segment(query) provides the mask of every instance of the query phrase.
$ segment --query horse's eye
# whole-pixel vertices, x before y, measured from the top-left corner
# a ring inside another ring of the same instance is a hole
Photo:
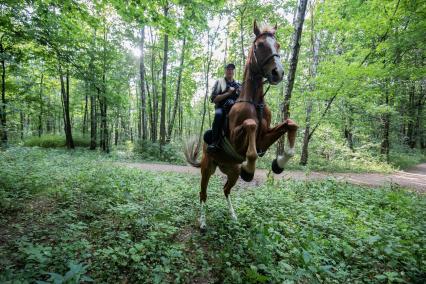
[[[257,45],[258,48],[263,48],[264,47],[264,43],[263,42],[259,42]]]
[[[277,49],[280,49],[280,45],[281,44],[277,43]]]

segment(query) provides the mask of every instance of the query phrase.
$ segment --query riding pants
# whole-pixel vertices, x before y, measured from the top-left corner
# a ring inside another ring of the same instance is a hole
[[[219,141],[221,133],[225,119],[225,112],[223,108],[216,108],[215,110],[215,114],[213,123],[212,128],[213,141],[212,142],[213,144],[217,144]]]

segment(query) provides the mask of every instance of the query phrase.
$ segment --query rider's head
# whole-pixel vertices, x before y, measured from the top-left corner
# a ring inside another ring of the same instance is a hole
[[[227,80],[233,80],[234,75],[235,65],[231,63],[230,62],[227,66],[226,64],[225,71],[225,76]]]

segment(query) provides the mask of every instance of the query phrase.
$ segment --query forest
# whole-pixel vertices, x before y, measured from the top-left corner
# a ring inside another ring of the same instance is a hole
[[[1,74],[0,131],[0,283],[416,283],[426,282],[426,110],[426,2],[419,0],[126,0],[3,0],[0,4],[0,50]],[[271,162],[289,146],[283,137],[257,160],[258,173],[251,182],[238,181],[232,193],[238,221],[229,218],[222,190],[225,179],[220,175],[213,176],[210,183],[207,213],[208,231],[202,234],[198,229],[200,173],[189,169],[183,149],[191,139],[201,150],[205,131],[211,128],[216,111],[211,96],[215,81],[225,77],[225,65],[235,64],[235,81],[245,83],[244,73],[258,37],[253,33],[255,20],[262,26],[276,27],[274,38],[280,47],[278,57],[283,66],[284,76],[280,84],[266,84],[264,97],[272,115],[272,127],[290,118],[298,124],[294,156],[285,167],[283,176],[271,173]]]

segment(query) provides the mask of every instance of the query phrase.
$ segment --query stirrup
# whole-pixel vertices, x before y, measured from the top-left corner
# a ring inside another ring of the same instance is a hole
[[[219,149],[218,143],[213,143],[208,145],[206,151],[207,149],[207,153],[213,153],[218,152],[220,148]]]

